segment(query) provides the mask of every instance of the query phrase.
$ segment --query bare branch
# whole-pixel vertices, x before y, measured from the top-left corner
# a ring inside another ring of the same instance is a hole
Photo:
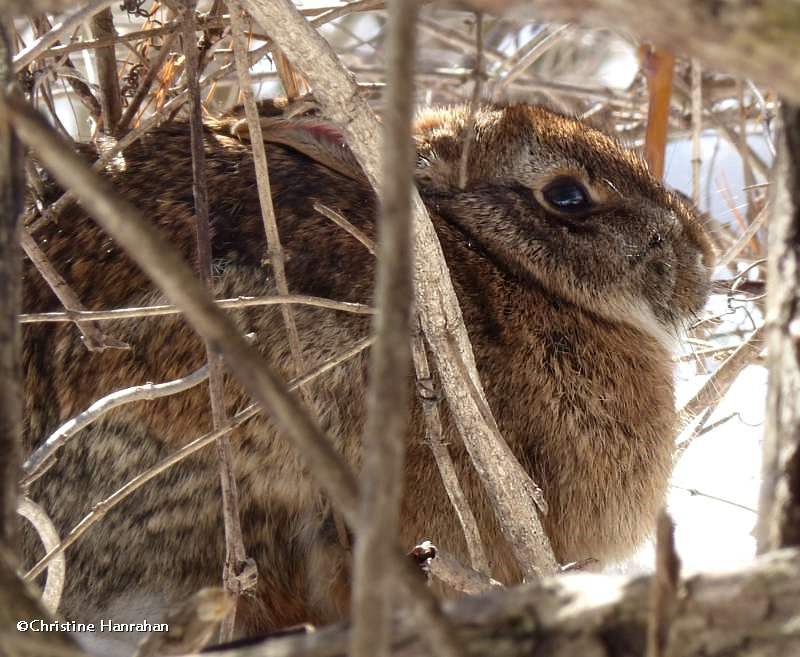
[[[651,603],[652,575],[628,577],[575,573],[536,584],[498,590],[462,599],[451,606],[449,616],[476,654],[497,657],[529,657],[536,654],[551,657],[627,657],[644,654]],[[756,560],[736,571],[691,576],[681,585],[683,593],[671,622],[671,629],[665,651],[670,657],[792,657],[800,652],[800,632],[796,620],[800,597],[800,552],[784,549]],[[255,654],[288,657],[341,657],[346,654],[350,630],[344,626],[334,626],[306,635],[267,640],[257,644],[216,650],[215,657],[250,657]],[[411,618],[404,617],[397,622],[392,653],[394,657],[428,657],[433,651],[413,637],[418,629]]]
[[[695,395],[680,409],[679,414],[681,418],[681,428],[685,428],[693,418],[709,406],[719,403],[742,370],[754,361],[760,354],[764,347],[763,340],[767,325],[762,325],[749,336],[723,364],[719,366]]]
[[[769,378],[758,525],[756,531],[759,552],[800,544],[800,372],[798,350],[800,331],[800,314],[798,300],[800,277],[800,166],[800,105],[786,102],[781,109],[782,133],[779,139],[775,175],[771,185],[768,276],[767,280],[768,356]]]
[[[98,48],[95,52],[95,59],[101,94],[101,101],[104,132],[111,135],[121,119],[121,98],[119,80],[117,69],[115,47],[113,46]],[[94,15],[91,19],[91,28],[95,38],[110,37],[116,37],[113,15],[110,8],[106,8]]]
[[[180,314],[181,309],[173,305],[159,305],[155,306],[126,308],[100,311],[77,311],[32,313],[20,315],[19,319],[21,324],[43,322],[71,322],[81,320],[117,320],[142,317],[162,316]],[[217,306],[224,309],[240,308],[286,304],[295,304],[323,308],[355,314],[368,315],[374,314],[375,310],[370,306],[354,302],[337,301],[325,298],[302,295],[274,295],[276,296],[252,297],[243,296],[215,301]]]
[[[681,564],[676,552],[674,540],[674,525],[667,511],[663,510],[659,513],[656,523],[656,564],[651,586],[651,616],[648,624],[647,657],[664,657],[668,654],[667,649],[671,624],[675,615],[678,602]]]
[[[17,513],[29,521],[36,531],[44,548],[45,552],[52,550],[60,543],[59,535],[52,521],[42,507],[26,497],[20,497],[17,506]],[[41,602],[50,614],[55,615],[58,608],[64,587],[66,562],[63,553],[56,556],[49,564],[46,582],[42,594]]]
[[[204,137],[203,114],[199,80],[199,56],[197,47],[195,13],[196,0],[176,0],[177,9],[184,22],[183,47],[186,63],[187,89],[189,93],[189,115],[192,163],[194,208],[196,219],[197,261],[202,284],[208,289],[212,288],[212,260]],[[225,590],[232,595],[233,604],[220,629],[220,641],[230,641],[234,635],[238,597],[255,586],[255,577],[250,577],[250,572],[255,573],[255,562],[247,557],[241,527],[238,489],[233,466],[233,453],[228,437],[224,433],[217,441],[225,537],[225,559],[222,577]],[[211,341],[206,339],[205,345],[208,364],[209,391],[213,428],[218,429],[228,423],[224,400],[224,384],[222,362]]]
[[[186,391],[208,379],[208,369],[207,365],[181,378],[160,384],[148,383],[115,391],[97,400],[82,412],[59,426],[36,450],[23,464],[24,477],[20,484],[26,488],[45,473],[55,463],[55,453],[79,432],[118,407],[135,402],[156,399]]]
[[[378,312],[373,321],[375,344],[371,352],[367,398],[367,415],[362,441],[361,495],[354,556],[352,603],[353,633],[351,651],[354,657],[387,657],[390,645],[392,588],[388,564],[391,560],[392,546],[399,538],[410,399],[409,389],[411,321],[413,296],[411,192],[413,188],[414,150],[411,138],[414,97],[415,34],[418,5],[417,0],[389,0],[387,51],[388,80],[385,102],[380,208],[378,223],[378,254],[375,295]]]
[[[431,560],[429,568],[432,576],[457,591],[470,595],[476,595],[497,588],[504,588],[501,583],[476,570],[463,565],[451,555],[442,551],[437,548],[435,557]]]
[[[86,6],[72,14],[61,22],[54,25],[51,30],[37,39],[13,58],[14,73],[18,73],[40,56],[49,48],[76,29],[87,20],[104,9],[112,5],[117,0],[91,0]]]

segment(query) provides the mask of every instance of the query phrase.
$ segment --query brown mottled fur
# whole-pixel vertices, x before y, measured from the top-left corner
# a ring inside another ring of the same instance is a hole
[[[670,476],[674,421],[671,359],[664,339],[705,302],[711,249],[691,210],[651,178],[643,164],[611,139],[575,121],[533,106],[480,111],[465,192],[456,187],[465,109],[428,111],[417,121],[418,183],[442,242],[491,406],[508,444],[543,489],[551,510],[544,524],[561,562],[593,557],[603,563],[625,558],[649,533]],[[62,607],[65,617],[85,620],[118,608],[128,598],[155,598],[169,605],[221,578],[223,537],[215,450],[208,448],[146,485],[89,532],[67,553],[67,591]],[[234,434],[235,458],[247,552],[258,561],[259,589],[241,614],[242,632],[252,633],[303,621],[326,622],[346,614],[347,562],[325,501],[308,477],[301,459],[265,418],[256,418]],[[131,385],[183,376],[204,362],[202,343],[178,316],[106,322],[103,329],[133,346],[130,351],[87,352],[72,325],[25,326],[26,437],[29,450],[61,423],[104,394]],[[337,209],[371,235],[376,199],[363,181],[339,174],[286,146],[269,148],[272,189],[292,292],[369,303],[375,262],[356,240],[313,210],[315,200]],[[65,532],[99,499],[210,427],[207,388],[202,386],[159,402],[139,403],[117,410],[73,440],[50,471],[31,491]],[[218,297],[273,293],[249,145],[231,136],[231,122],[208,124],[206,149]],[[107,171],[118,190],[152,220],[187,259],[195,260],[188,126],[173,123],[130,147]],[[162,298],[117,246],[75,205],[36,235],[56,266],[90,309],[113,308],[158,302]],[[402,539],[408,547],[425,537],[464,558],[465,544],[424,438],[420,413],[415,407],[408,451]],[[366,377],[366,354],[310,384],[320,422],[343,455],[357,467]],[[296,305],[295,315],[309,369],[350,345],[370,331],[369,318]],[[520,576],[447,413],[444,430],[498,579],[514,583]],[[243,331],[255,331],[260,350],[290,377],[293,373],[279,309],[259,308],[234,313]],[[545,208],[539,191],[548,180],[563,173],[582,179],[599,203],[589,216],[562,216]],[[24,304],[27,311],[57,310],[60,306],[31,266],[25,269]],[[233,413],[248,401],[229,381],[226,408]]]

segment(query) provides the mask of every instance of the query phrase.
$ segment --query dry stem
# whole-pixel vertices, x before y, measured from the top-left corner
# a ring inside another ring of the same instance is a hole
[[[203,113],[199,81],[199,59],[196,40],[195,0],[181,0],[178,6],[184,22],[183,46],[186,62],[187,89],[189,93],[189,110],[192,162],[194,207],[196,219],[198,268],[203,285],[208,289],[212,289],[212,257],[209,218],[209,208],[204,143]],[[233,453],[227,434],[220,436],[217,441],[225,537],[225,560],[222,577],[225,590],[233,596],[234,602],[220,629],[220,641],[227,641],[233,639],[238,597],[255,585],[255,577],[250,577],[250,572],[255,573],[255,563],[247,557],[241,527],[238,490],[233,465]],[[218,429],[227,423],[227,415],[224,403],[224,380],[221,360],[210,340],[205,341],[208,366],[209,390],[213,428]]]
[[[21,324],[43,322],[70,322],[80,320],[116,320],[143,317],[174,315],[183,312],[177,306],[165,304],[156,306],[136,307],[95,311],[76,311],[33,313],[20,315],[19,320]],[[371,315],[376,311],[370,306],[354,302],[337,301],[325,298],[302,295],[274,295],[276,296],[252,297],[243,296],[215,301],[217,306],[224,309],[291,304],[305,305],[356,314]]]
[[[250,134],[259,200],[265,232],[269,259],[274,276],[276,289],[280,295],[289,295],[289,290],[284,264],[284,255],[272,201],[267,158],[258,110],[252,89],[247,56],[247,43],[244,33],[244,21],[239,4],[232,0],[229,4],[231,27],[236,68],[245,111],[248,128]],[[305,369],[302,348],[293,313],[290,305],[282,305],[281,310],[296,375]],[[302,392],[304,402],[310,411],[314,408],[313,397],[305,388]]]
[[[19,484],[26,488],[45,473],[55,463],[55,453],[79,432],[111,411],[119,407],[130,403],[161,398],[185,391],[205,381],[208,377],[208,369],[207,365],[181,378],[158,384],[149,383],[112,392],[92,403],[87,409],[64,423],[48,436],[23,464],[24,477]]]
[[[416,0],[389,0],[387,55],[388,81],[386,96],[378,226],[378,254],[375,295],[378,312],[373,321],[375,344],[371,352],[367,398],[367,414],[362,442],[361,492],[354,558],[352,604],[353,633],[351,651],[353,657],[387,657],[390,648],[391,608],[393,594],[388,563],[399,536],[410,400],[408,377],[410,369],[410,332],[413,296],[411,191],[413,187],[414,150],[411,138],[414,95],[415,30],[418,7]]]

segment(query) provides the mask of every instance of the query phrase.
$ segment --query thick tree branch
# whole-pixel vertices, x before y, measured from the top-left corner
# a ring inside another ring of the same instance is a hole
[[[409,388],[411,324],[413,294],[412,263],[412,227],[411,198],[413,186],[414,152],[411,136],[414,105],[415,25],[418,7],[417,0],[390,0],[387,51],[388,84],[385,102],[385,122],[380,199],[381,204],[378,225],[378,254],[375,298],[378,311],[373,323],[376,341],[371,352],[366,422],[362,441],[363,449],[361,481],[360,520],[357,530],[354,566],[352,608],[354,627],[352,652],[355,657],[385,657],[389,652],[392,588],[386,565],[391,558],[391,546],[399,537],[406,445],[411,397]]]
[[[778,159],[771,187],[772,194],[769,239],[767,328],[770,383],[768,392],[759,518],[757,534],[759,552],[781,547],[800,545],[800,105],[786,103],[782,109],[783,131],[778,146]]]
[[[645,654],[652,577],[627,577],[577,573],[535,584],[500,590],[458,601],[447,612],[470,646],[470,654],[497,657],[639,657]],[[727,573],[696,575],[683,580],[670,619],[669,631],[664,638],[664,654],[674,657],[792,657],[800,653],[800,626],[797,622],[797,610],[800,606],[800,552],[785,549],[760,558],[741,570]],[[284,657],[338,657],[347,655],[349,631],[341,626],[332,626],[307,635],[278,639],[240,649],[233,648],[213,653],[218,657],[248,657],[258,655],[280,655]],[[395,628],[392,657],[427,657],[432,652],[413,637],[414,624],[406,616]]]

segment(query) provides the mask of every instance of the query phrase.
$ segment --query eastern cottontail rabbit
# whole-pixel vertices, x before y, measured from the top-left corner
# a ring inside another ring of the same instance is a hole
[[[670,343],[685,321],[702,307],[709,289],[711,247],[691,208],[654,180],[638,157],[586,125],[534,106],[478,111],[465,190],[457,185],[465,108],[425,111],[417,121],[417,182],[442,242],[490,404],[506,441],[543,490],[550,508],[544,523],[560,562],[593,558],[604,564],[627,557],[648,534],[664,498],[671,469],[675,423]],[[155,619],[163,608],[220,579],[224,550],[216,451],[210,447],[165,472],[114,510],[67,551],[67,589],[61,610],[67,618]],[[308,479],[302,460],[264,417],[257,417],[236,432],[233,439],[246,548],[261,573],[256,595],[245,602],[239,616],[243,632],[252,633],[303,621],[326,622],[346,614],[348,557],[324,497]],[[302,134],[305,146],[270,146],[270,175],[291,292],[370,303],[374,257],[354,238],[312,208],[319,200],[372,236],[376,199],[332,130],[317,120],[296,120],[274,127]],[[27,449],[100,396],[135,384],[181,378],[204,363],[204,345],[178,315],[105,322],[103,329],[132,348],[88,353],[72,324],[31,324],[24,327]],[[66,533],[97,501],[210,427],[207,388],[201,386],[167,399],[124,406],[92,426],[59,453],[57,464],[30,490]],[[234,134],[234,120],[209,123],[205,132],[217,298],[274,294],[249,144]],[[156,224],[187,259],[194,260],[195,238],[188,126],[176,123],[160,128],[127,149],[106,171],[119,191]],[[105,309],[163,303],[146,278],[77,205],[37,231],[36,238],[88,308]],[[425,440],[421,412],[415,403],[408,453],[402,539],[409,547],[425,537],[466,560],[463,537]],[[319,421],[344,456],[358,467],[368,357],[363,353],[308,385]],[[309,370],[369,334],[370,317],[305,306],[293,308]],[[496,578],[512,584],[521,577],[444,407],[445,436],[481,530]],[[259,349],[289,377],[295,375],[279,308],[260,307],[233,311],[242,332],[253,332]],[[60,309],[38,272],[25,267],[24,306],[28,312]],[[248,403],[240,389],[228,381],[226,405],[230,414]]]

